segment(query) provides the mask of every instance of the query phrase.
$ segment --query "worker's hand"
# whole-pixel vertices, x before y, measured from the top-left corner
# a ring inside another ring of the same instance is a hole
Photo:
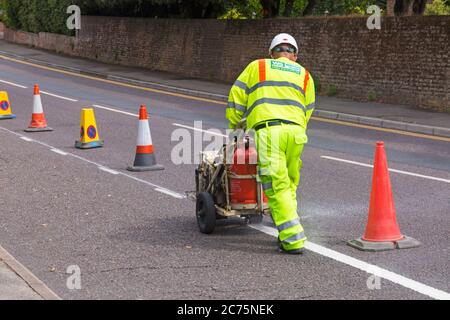
[[[245,131],[246,129],[246,118],[244,118],[240,120],[236,126],[235,129],[241,129]]]

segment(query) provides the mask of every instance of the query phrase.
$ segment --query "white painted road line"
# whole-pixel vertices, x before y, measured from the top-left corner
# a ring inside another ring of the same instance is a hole
[[[206,130],[201,129],[194,127],[184,125],[176,123],[171,123],[175,126],[184,128],[189,129],[195,131],[203,132],[205,133],[209,133],[209,134],[223,137],[227,138],[229,136],[220,133]]]
[[[118,174],[150,186],[157,189],[161,189],[158,191],[161,192],[161,190],[165,190],[167,195],[169,195],[178,199],[184,199],[187,197],[184,195],[176,192],[163,187],[127,174],[122,172],[117,172]],[[18,137],[23,140],[30,142],[34,142],[43,146],[51,150],[56,149],[55,147],[40,141],[31,139],[27,137],[21,135],[15,132],[0,126],[0,130],[3,130]],[[112,170],[100,164],[82,157],[72,153],[67,153],[67,155],[96,166],[100,168],[101,167],[110,170]]]
[[[70,98],[58,95],[44,91],[40,90],[40,93],[54,97],[66,100],[73,102],[77,102],[79,101],[71,98]]]
[[[21,85],[11,82],[3,80],[0,80],[1,83],[9,84],[10,85],[25,89],[27,89],[27,87],[22,85]]]
[[[157,191],[161,192],[161,190],[165,190],[168,191],[163,193],[165,193],[168,195],[169,195],[178,199],[182,199],[186,198],[186,196],[182,194],[176,192],[157,185],[156,185],[145,180],[140,179],[136,177],[120,172],[120,174],[125,176],[131,179],[135,180],[153,187],[155,187],[155,190],[158,189]]]
[[[20,136],[20,140],[21,139],[28,142],[33,142],[34,140],[25,136]]]
[[[167,189],[163,187],[149,182],[127,174],[122,172],[118,172],[118,174],[139,182],[150,186],[156,188],[167,190],[169,189]],[[90,163],[97,166],[98,168],[102,167],[107,168],[100,164],[77,155],[70,153],[68,155],[83,161],[86,162]],[[169,190],[170,191],[172,192],[171,196],[177,195],[177,198],[185,198],[185,196],[174,191]],[[35,141],[39,143],[41,142],[37,141]]]
[[[68,153],[58,149],[53,149],[55,148],[49,150],[51,150],[51,151],[64,156],[68,155]]]
[[[110,111],[127,115],[135,117],[139,117],[139,115],[117,109],[106,107],[98,105],[93,105],[93,107],[102,109]]]
[[[172,197],[180,199],[184,199],[186,197],[177,193],[174,193],[174,192],[167,189],[157,188],[155,188],[155,192],[156,191],[172,196]]]
[[[416,281],[379,267],[354,258],[314,243],[307,241],[305,243],[305,249],[358,269],[390,281],[399,285],[435,299],[442,300],[450,300],[450,294],[446,292],[426,285]],[[278,237],[278,233],[277,229],[262,225],[249,225],[252,228],[274,237]]]
[[[99,166],[98,168],[103,171],[114,175],[118,175],[119,173],[119,172],[103,166]]]
[[[387,169],[391,172],[422,178],[446,183],[450,183],[450,180],[431,176],[423,175],[415,173],[400,170],[392,169]],[[357,162],[338,158],[326,156],[321,156],[321,158],[340,162],[357,165],[359,166],[373,168],[373,165]]]

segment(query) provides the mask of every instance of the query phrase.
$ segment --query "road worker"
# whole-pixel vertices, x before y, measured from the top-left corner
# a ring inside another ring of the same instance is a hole
[[[273,220],[279,232],[278,245],[280,252],[292,254],[302,254],[306,237],[297,212],[297,200],[296,193],[300,178],[300,170],[302,165],[301,156],[304,146],[308,141],[306,133],[308,123],[314,110],[315,100],[315,90],[313,78],[305,68],[296,62],[298,57],[298,46],[296,41],[290,34],[282,33],[274,37],[269,49],[270,59],[262,59],[251,62],[240,75],[232,87],[229,96],[226,114],[231,129],[235,129],[240,120],[246,119],[246,128],[255,130],[255,140],[258,153],[258,176],[263,186],[264,193],[268,198]]]

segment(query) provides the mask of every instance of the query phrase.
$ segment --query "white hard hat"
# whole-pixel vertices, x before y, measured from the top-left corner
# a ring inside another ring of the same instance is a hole
[[[270,46],[269,52],[269,56],[271,54],[273,49],[277,46],[284,43],[289,44],[295,47],[297,52],[298,52],[298,46],[296,40],[290,35],[286,33],[283,33],[279,34],[274,37]]]

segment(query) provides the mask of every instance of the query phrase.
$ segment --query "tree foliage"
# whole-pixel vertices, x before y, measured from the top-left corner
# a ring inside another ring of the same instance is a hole
[[[256,18],[297,17],[312,15],[340,15],[365,14],[368,5],[376,4],[386,11],[386,1],[395,1],[395,12],[399,15],[412,13],[423,14],[427,0],[0,0],[0,8],[3,12],[2,20],[11,28],[20,29],[32,32],[49,32],[67,34],[73,32],[66,28],[66,20],[68,16],[66,12],[67,7],[72,4],[79,5],[83,15],[94,15],[167,18],[220,18],[231,19],[246,18],[250,19]],[[428,5],[427,14],[449,14],[450,0],[434,0],[432,5]]]
[[[67,7],[71,5],[74,1],[70,0],[2,0],[0,4],[3,14],[2,20],[11,28],[23,30],[36,33],[39,32],[49,32],[65,34],[71,34],[71,31],[66,28],[66,21],[68,16],[66,13]]]
[[[342,15],[365,14],[369,5],[378,5],[385,13],[387,10],[387,2],[393,1],[396,15],[407,15],[414,14],[423,15],[427,6],[428,0],[259,0],[262,7],[262,16],[265,18],[273,18],[281,16],[288,17],[292,16],[296,17],[300,16],[317,15]],[[439,14],[446,14],[446,10],[450,4],[450,0],[434,0],[432,4],[428,4],[428,7],[437,9],[430,9],[429,12],[442,12]]]
[[[450,15],[450,0],[434,0],[432,4],[428,4],[426,7],[425,11],[425,15]]]
[[[123,16],[142,17],[156,17],[169,18],[173,17],[182,18],[216,18],[226,12],[227,6],[230,0],[78,0],[77,3],[81,8],[83,13],[90,15]]]

